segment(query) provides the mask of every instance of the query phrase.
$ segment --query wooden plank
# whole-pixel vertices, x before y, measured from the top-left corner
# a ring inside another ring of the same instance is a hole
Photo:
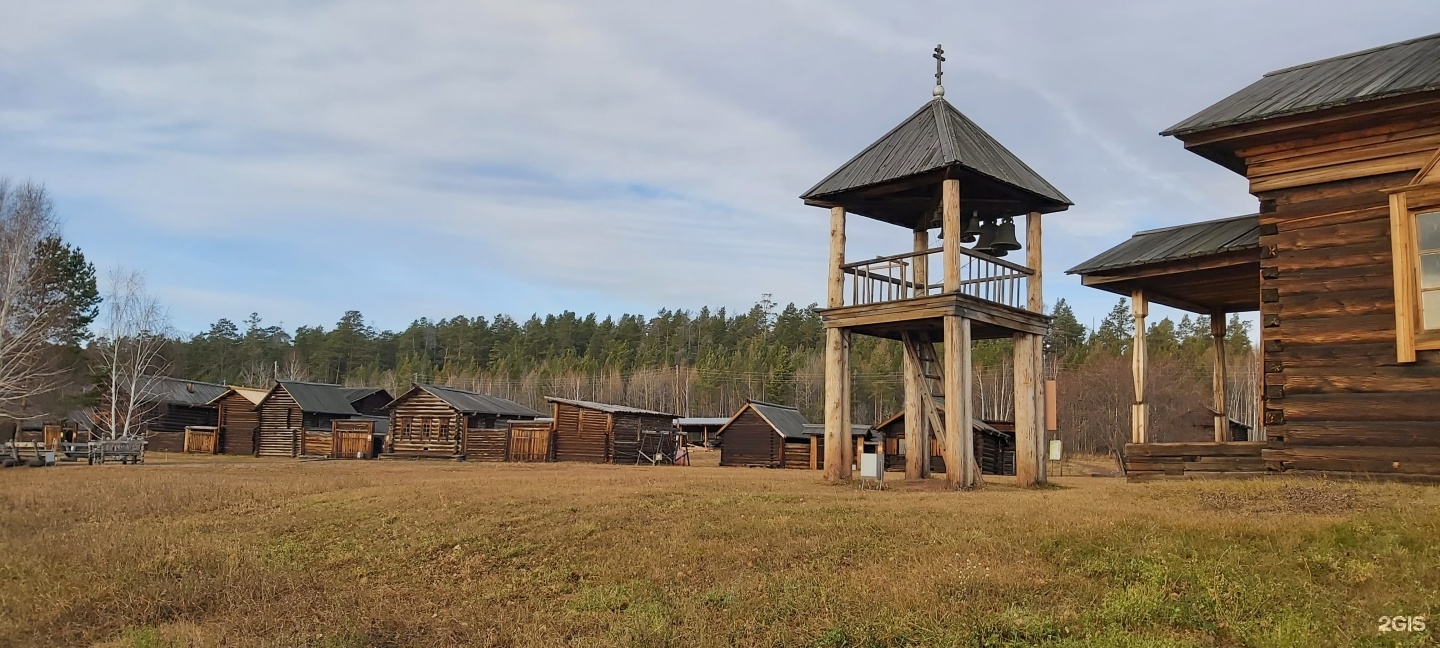
[[[1372,446],[1411,447],[1440,446],[1440,427],[1432,422],[1406,421],[1388,421],[1380,423],[1367,421],[1326,421],[1313,423],[1295,422],[1274,428],[1276,436],[1283,436],[1286,447],[1315,446]]]
[[[1232,442],[1220,444],[1205,442],[1177,442],[1165,443],[1126,444],[1123,449],[1125,456],[1164,457],[1197,456],[1257,456],[1266,446],[1266,442]]]
[[[1364,160],[1334,164],[1317,168],[1252,178],[1250,184],[1250,193],[1255,194],[1280,189],[1345,180],[1365,176],[1371,176],[1408,171],[1413,172],[1423,167],[1430,157],[1430,152],[1416,152],[1372,160]]]
[[[1416,360],[1415,334],[1418,305],[1414,265],[1419,261],[1415,248],[1413,228],[1404,193],[1390,194],[1390,234],[1392,250],[1393,283],[1396,354],[1397,362],[1410,363]]]

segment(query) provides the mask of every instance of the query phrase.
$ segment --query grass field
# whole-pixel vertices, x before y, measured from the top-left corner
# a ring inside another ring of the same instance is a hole
[[[941,492],[931,484],[893,483],[885,493],[825,485],[816,472],[737,469],[387,461],[361,462],[185,458],[143,465],[0,470],[0,645],[555,646],[1307,646],[1430,645],[1430,633],[1377,633],[1379,616],[1440,612],[1440,491],[1433,487],[1292,480],[1130,485],[1114,478],[1060,478],[1057,487],[1022,491],[1000,482],[974,492]]]

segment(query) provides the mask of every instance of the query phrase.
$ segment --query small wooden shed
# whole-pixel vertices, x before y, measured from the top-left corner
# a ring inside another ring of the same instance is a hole
[[[716,434],[721,446],[721,465],[799,469],[821,469],[824,464],[824,425],[809,424],[797,408],[752,400],[738,410]],[[858,439],[862,449],[869,436],[869,427],[853,424],[851,432],[852,443]]]
[[[210,403],[217,408],[218,420],[218,454],[253,455],[257,454],[260,417],[257,407],[268,393],[266,389],[235,386],[229,386],[226,391]]]
[[[385,452],[390,455],[409,457],[435,457],[498,461],[505,461],[508,455],[509,435],[508,421],[535,420],[541,413],[509,400],[469,391],[432,385],[418,384],[384,407],[390,417],[390,431],[387,438]]]
[[[552,397],[546,397],[552,406],[552,415],[555,420],[552,438],[552,456],[557,461],[574,461],[596,463],[633,464],[637,460],[641,431],[669,431],[674,429],[675,415],[656,411],[617,405]]]
[[[989,422],[974,418],[972,422],[974,454],[983,475],[1015,475],[1015,441],[1012,422]],[[885,442],[886,471],[905,471],[908,453],[911,449],[905,439],[905,414],[902,410],[876,427]],[[932,437],[929,446],[931,472],[945,473],[945,465],[938,440]]]
[[[259,413],[258,455],[289,457],[304,455],[329,455],[333,449],[331,422],[357,417],[357,413],[351,405],[347,393],[338,385],[297,381],[279,381],[269,391],[257,406]]]

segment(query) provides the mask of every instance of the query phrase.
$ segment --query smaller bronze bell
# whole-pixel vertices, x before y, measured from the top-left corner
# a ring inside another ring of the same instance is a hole
[[[1011,217],[1006,217],[999,223],[993,240],[991,246],[995,251],[994,256],[1003,256],[1010,251],[1022,249],[1016,237],[1015,225]]]
[[[972,249],[981,253],[994,255],[996,251],[994,247],[997,231],[996,223],[993,221],[984,221],[980,223],[978,241]]]
[[[978,215],[978,211],[971,214],[965,221],[962,231],[961,240],[964,243],[971,243],[976,241],[983,233],[982,224]]]

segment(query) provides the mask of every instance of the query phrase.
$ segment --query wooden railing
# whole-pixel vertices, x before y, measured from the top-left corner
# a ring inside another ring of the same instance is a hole
[[[845,306],[884,303],[944,293],[944,249],[936,247],[923,251],[879,257],[845,264],[841,268],[846,277]],[[1034,273],[1033,269],[965,248],[960,248],[958,293],[1020,309],[1027,308],[1027,282]]]

